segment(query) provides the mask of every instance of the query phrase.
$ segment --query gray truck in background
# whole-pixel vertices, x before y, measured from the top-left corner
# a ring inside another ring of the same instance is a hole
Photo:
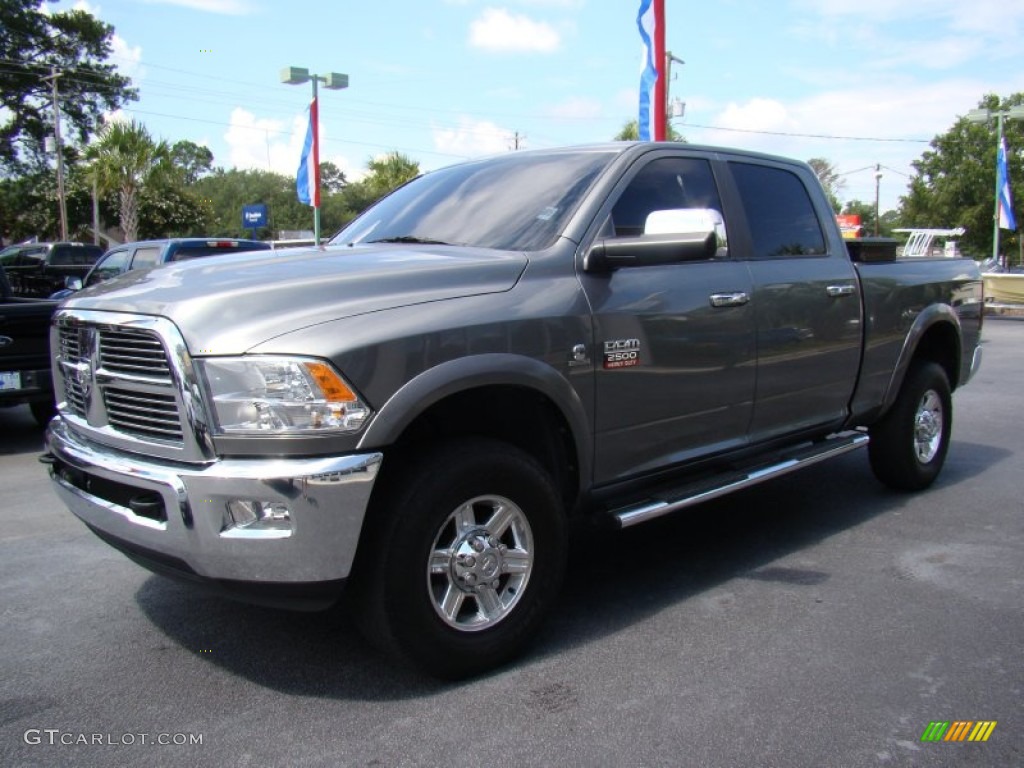
[[[306,608],[327,607],[346,589],[359,626],[375,644],[433,675],[455,679],[500,665],[525,647],[556,599],[567,565],[569,520],[577,516],[620,528],[637,524],[864,446],[876,477],[896,490],[922,490],[937,479],[950,444],[953,391],[967,382],[980,364],[981,282],[976,264],[966,259],[902,260],[870,250],[851,256],[815,174],[805,163],[742,151],[678,144],[620,144],[513,153],[445,168],[415,179],[368,209],[323,248],[290,253],[214,257],[125,275],[75,295],[55,315],[51,341],[59,415],[48,428],[46,461],[57,494],[95,534],[152,570],[261,603]]]

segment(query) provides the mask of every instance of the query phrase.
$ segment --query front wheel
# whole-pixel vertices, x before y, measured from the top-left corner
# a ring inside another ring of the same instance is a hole
[[[494,667],[521,651],[536,631],[557,596],[565,568],[567,542],[566,523],[558,493],[548,473],[528,455],[511,446],[492,440],[468,440],[443,446],[428,457],[404,462],[380,478],[382,495],[373,506],[352,579],[358,620],[368,638],[434,676],[459,679]]]
[[[949,381],[944,369],[937,364],[929,362],[917,362],[912,364],[894,405],[882,419],[870,428],[869,458],[873,472],[880,481],[897,490],[914,491],[923,489],[931,485],[940,473],[948,450],[952,423],[952,411]]]

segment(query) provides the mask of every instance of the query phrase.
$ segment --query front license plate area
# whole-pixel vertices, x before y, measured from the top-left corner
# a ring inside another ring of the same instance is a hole
[[[21,377],[20,372],[14,371],[16,372],[0,372],[0,391],[17,390],[22,389]]]

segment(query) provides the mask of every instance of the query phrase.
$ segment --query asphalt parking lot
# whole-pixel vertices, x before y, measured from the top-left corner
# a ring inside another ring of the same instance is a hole
[[[392,666],[358,638],[345,611],[303,615],[231,603],[152,576],[94,537],[58,503],[38,462],[42,436],[24,407],[0,413],[0,765],[449,766],[1024,766],[1024,555],[1024,454],[1021,450],[1024,403],[1024,320],[992,319],[986,322],[984,364],[975,381],[954,395],[954,439],[944,473],[931,491],[918,495],[894,495],[875,482],[861,451],[679,515],[618,534],[581,530],[575,538],[569,580],[556,614],[527,656],[492,675],[459,684],[440,684]],[[996,721],[986,742],[926,742],[921,737],[932,721]]]

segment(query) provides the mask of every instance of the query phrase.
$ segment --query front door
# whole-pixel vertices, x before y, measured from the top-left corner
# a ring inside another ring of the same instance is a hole
[[[600,484],[623,480],[704,455],[743,446],[751,416],[755,383],[753,310],[747,300],[753,288],[747,265],[721,248],[715,257],[700,261],[622,268],[610,273],[581,273],[581,280],[593,313],[596,384],[595,480]],[[689,208],[723,210],[710,161],[680,152],[653,153],[640,161],[614,194],[604,234],[610,237],[643,235],[646,218],[651,211]]]

